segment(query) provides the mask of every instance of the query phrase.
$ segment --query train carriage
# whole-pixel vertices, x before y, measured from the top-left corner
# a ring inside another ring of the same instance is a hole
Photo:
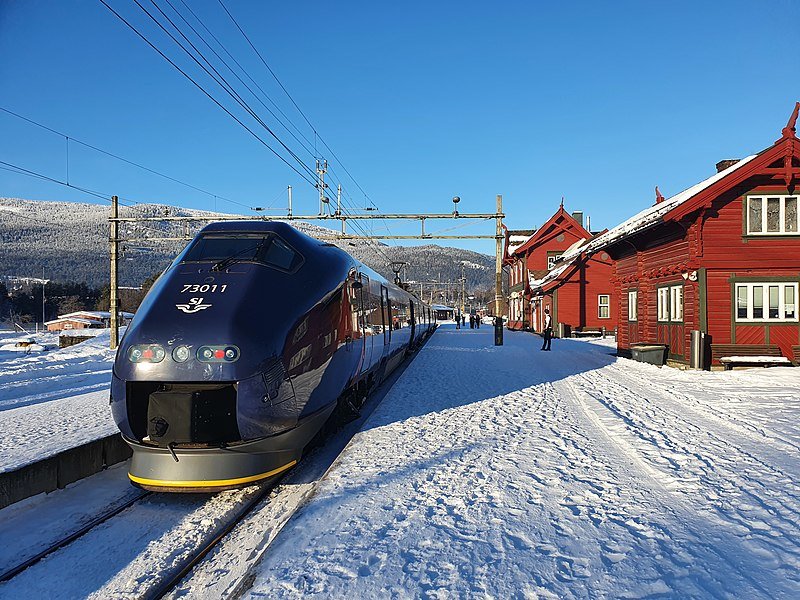
[[[134,484],[148,489],[178,491],[219,490],[267,479],[288,469],[298,461],[304,448],[328,419],[342,397],[362,394],[385,378],[436,326],[429,308],[413,295],[393,284],[335,246],[308,237],[283,222],[235,221],[210,224],[204,228],[161,276],[146,297],[119,346],[113,370],[111,400],[113,416],[133,452],[129,476]]]

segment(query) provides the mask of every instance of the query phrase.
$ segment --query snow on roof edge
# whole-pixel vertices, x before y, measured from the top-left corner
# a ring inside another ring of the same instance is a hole
[[[662,202],[646,208],[622,223],[612,228],[605,233],[591,240],[587,246],[579,250],[593,253],[612,242],[642,230],[654,224],[658,223],[661,217],[676,207],[728,175],[742,167],[759,155],[755,154],[742,159],[733,165],[667,199]],[[576,248],[570,255],[564,254],[563,259],[568,260],[574,258],[578,253]]]
[[[744,158],[727,168],[667,199],[662,202],[646,208],[627,220],[604,233],[592,239],[588,243],[570,247],[562,256],[563,264],[549,272],[546,276],[539,280],[529,279],[529,284],[532,289],[540,288],[558,277],[584,252],[591,254],[614,242],[658,223],[663,216],[679,205],[688,200],[731,173],[737,170],[759,155],[755,154]]]

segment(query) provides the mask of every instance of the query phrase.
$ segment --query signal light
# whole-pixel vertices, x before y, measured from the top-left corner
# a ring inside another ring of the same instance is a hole
[[[199,361],[209,363],[226,363],[235,362],[240,357],[240,352],[237,346],[229,345],[209,345],[200,347],[197,352],[197,357]]]
[[[158,363],[164,360],[166,353],[163,347],[157,344],[151,344],[149,345],[135,345],[131,347],[128,353],[128,359],[134,363]]]

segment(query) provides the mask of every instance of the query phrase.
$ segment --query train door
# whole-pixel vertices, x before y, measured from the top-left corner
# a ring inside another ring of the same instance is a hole
[[[390,344],[392,328],[391,325],[390,305],[388,295],[388,289],[381,285],[380,291],[381,295],[380,299],[381,305],[381,316],[384,327],[383,330],[383,343],[385,347]]]
[[[410,303],[410,319],[411,327],[410,338],[412,344],[415,338],[416,322],[416,316],[417,308],[416,303],[412,300]]]
[[[373,308],[371,300],[370,287],[370,279],[365,275],[361,273],[361,279],[362,287],[360,291],[360,311],[361,315],[360,324],[361,329],[364,340],[364,354],[363,369],[366,370],[370,368],[372,364],[373,341],[375,331],[371,325],[371,320],[370,315]]]
[[[389,290],[382,286],[381,287],[381,302],[386,313],[386,328],[388,331],[388,335],[383,337],[383,343],[391,345],[392,341],[392,331],[394,328],[394,321],[392,321],[392,305],[389,301]]]

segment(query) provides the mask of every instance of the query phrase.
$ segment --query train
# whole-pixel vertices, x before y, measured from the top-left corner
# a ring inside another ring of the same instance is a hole
[[[293,467],[339,405],[353,406],[403,362],[436,328],[435,311],[416,296],[378,274],[335,245],[309,237],[285,222],[245,220],[208,223],[160,276],[142,302],[119,344],[113,368],[110,403],[114,420],[133,452],[128,475],[133,485],[153,491],[205,492],[240,487],[273,478]]]

